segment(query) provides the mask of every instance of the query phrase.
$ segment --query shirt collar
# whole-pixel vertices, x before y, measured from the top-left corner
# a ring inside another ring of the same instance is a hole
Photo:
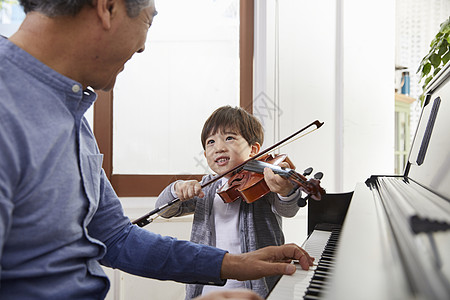
[[[11,42],[6,38],[2,36],[0,39],[0,47],[6,50],[8,53],[7,59],[42,83],[49,86],[54,90],[59,92],[65,95],[65,97],[61,97],[61,99],[74,116],[82,116],[85,112],[95,101],[98,95],[90,88],[83,90],[81,84],[55,71],[22,49]]]

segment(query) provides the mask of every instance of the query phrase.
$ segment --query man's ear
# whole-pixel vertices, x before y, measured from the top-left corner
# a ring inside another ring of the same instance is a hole
[[[105,30],[109,30],[111,27],[111,20],[114,8],[117,4],[115,0],[97,0],[96,3],[97,14]]]

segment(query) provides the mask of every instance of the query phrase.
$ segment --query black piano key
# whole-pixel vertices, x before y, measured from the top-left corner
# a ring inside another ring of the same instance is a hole
[[[335,268],[332,267],[323,265],[319,265],[316,269],[316,270],[329,273],[330,272]]]
[[[330,236],[318,262],[317,266],[306,290],[305,291],[304,299],[308,299],[310,300],[317,299],[321,299],[321,295],[326,289],[328,285],[328,279],[332,274],[334,269],[335,261],[335,257],[339,241],[339,230],[333,230]]]
[[[309,287],[318,288],[322,288],[324,286],[324,282],[319,282],[311,281]]]
[[[321,299],[320,297],[312,295],[306,295],[305,294],[304,299],[309,300],[314,300]]]
[[[312,278],[312,280],[324,281],[327,277],[320,274],[317,274],[315,273]]]
[[[326,276],[325,277],[330,273],[322,271],[318,270],[317,271],[316,269],[315,274],[322,276]]]
[[[315,296],[319,296],[321,292],[321,289],[309,288],[308,287],[305,293],[305,295]]]

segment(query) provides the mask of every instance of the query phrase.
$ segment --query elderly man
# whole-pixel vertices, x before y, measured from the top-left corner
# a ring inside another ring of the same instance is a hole
[[[18,31],[8,39],[0,37],[0,272],[0,299],[104,299],[110,285],[99,263],[145,277],[183,282],[221,285],[229,278],[244,280],[279,274],[292,274],[296,268],[287,261],[298,259],[305,270],[312,264],[312,258],[297,245],[264,248],[257,251],[239,255],[232,255],[216,248],[160,236],[131,224],[124,214],[119,201],[101,167],[102,161],[95,139],[83,115],[97,98],[93,89],[110,90],[114,85],[117,75],[134,53],[143,52],[147,33],[156,14],[154,0],[76,0],[70,1],[22,0],[21,4],[26,12],[26,17]],[[247,299],[259,299],[257,295],[247,291],[226,291],[208,297],[239,297]]]

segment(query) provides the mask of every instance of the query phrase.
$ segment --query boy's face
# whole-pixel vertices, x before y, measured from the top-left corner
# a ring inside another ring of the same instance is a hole
[[[259,143],[255,143],[254,145],[249,145],[247,141],[239,134],[228,130],[220,131],[208,137],[206,140],[204,153],[210,168],[216,173],[220,175],[233,168],[258,153],[260,149]]]

